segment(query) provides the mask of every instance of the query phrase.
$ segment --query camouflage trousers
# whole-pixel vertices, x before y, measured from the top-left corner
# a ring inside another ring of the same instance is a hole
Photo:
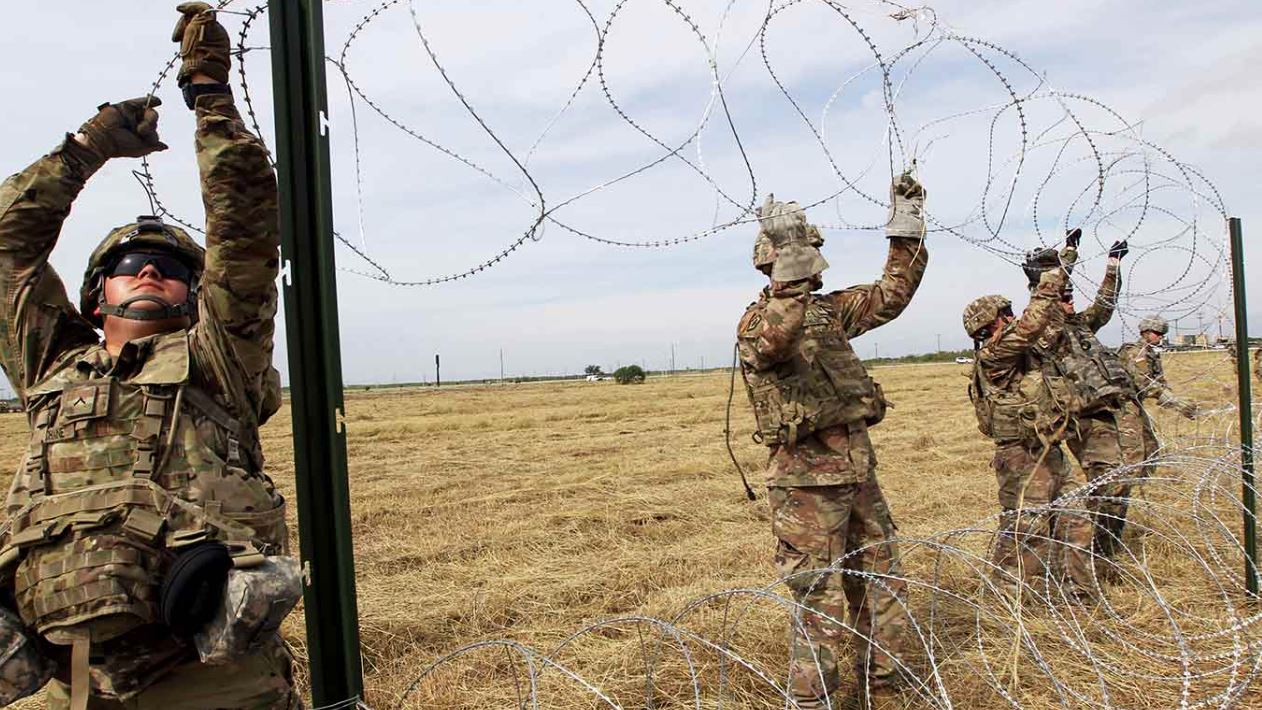
[[[1150,474],[1150,466],[1140,465],[1156,452],[1157,442],[1146,414],[1136,402],[1128,401],[1116,410],[1096,413],[1074,419],[1067,432],[1066,443],[1083,469],[1089,482],[1106,481],[1095,488],[1090,499],[1096,525],[1094,540],[1095,550],[1110,558],[1121,544],[1133,482]]]
[[[795,613],[789,636],[791,649],[789,692],[807,706],[835,693],[841,682],[838,660],[839,643],[849,635],[845,622],[853,629],[854,664],[861,687],[887,687],[897,685],[897,658],[907,623],[905,582],[900,579],[862,577],[843,570],[853,570],[891,576],[899,574],[899,555],[894,541],[895,527],[874,474],[864,483],[825,486],[769,487],[773,532],[778,540],[774,563],[800,605],[820,613]]]
[[[196,661],[179,666],[137,695],[123,701],[89,697],[88,710],[302,710],[302,700],[293,686],[292,657],[278,636],[277,637],[257,652],[232,663],[210,666]],[[70,706],[70,685],[54,679],[47,686],[46,701],[48,710],[68,710]]]
[[[1002,587],[1012,588],[1021,582],[1045,589],[1047,580],[1067,579],[1075,592],[1085,593],[1093,589],[1091,548],[1093,536],[1093,523],[1084,501],[1069,497],[1080,486],[1059,444],[1045,445],[1038,441],[1006,443],[999,445],[992,461],[998,484],[998,499],[1002,512],[991,559],[1000,571],[994,578]],[[1064,496],[1055,510],[1037,510]]]

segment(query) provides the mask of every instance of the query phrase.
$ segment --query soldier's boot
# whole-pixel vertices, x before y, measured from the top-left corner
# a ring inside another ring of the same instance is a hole
[[[803,710],[822,710],[829,708],[836,710],[842,707],[843,694],[839,693],[840,676],[836,655],[829,642],[811,644],[799,635],[793,644],[787,691],[797,706]]]

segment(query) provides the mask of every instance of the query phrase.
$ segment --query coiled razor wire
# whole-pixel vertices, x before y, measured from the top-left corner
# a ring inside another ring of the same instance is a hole
[[[926,537],[897,537],[902,559],[899,575],[882,575],[849,566],[866,548],[836,560],[829,572],[866,583],[870,593],[892,595],[896,582],[907,587],[898,604],[909,620],[896,664],[907,687],[894,700],[896,707],[957,708],[999,707],[1204,708],[1247,707],[1262,668],[1262,610],[1245,595],[1241,574],[1244,554],[1234,532],[1240,522],[1238,449],[1217,442],[1163,450],[1148,461],[1125,467],[1047,505],[1025,509],[1023,516],[1074,515],[1113,500],[1101,491],[1107,484],[1133,484],[1123,546],[1112,558],[1081,549],[1094,563],[1090,594],[1085,597],[1049,566],[1040,579],[1023,584],[991,562],[999,515]],[[766,654],[765,634],[786,618],[803,630],[804,609],[784,587],[799,576],[799,586],[817,583],[818,571],[785,577],[764,588],[726,590],[695,599],[670,619],[633,615],[598,621],[577,630],[545,653],[511,640],[485,640],[459,647],[428,664],[398,698],[397,707],[429,707],[414,697],[425,685],[485,692],[468,707],[513,701],[513,707],[705,708],[718,707],[800,707],[786,688],[786,658]],[[853,681],[847,680],[823,707],[852,707]],[[856,623],[810,611],[856,636]],[[518,661],[506,667],[488,655],[507,651]],[[592,647],[606,649],[609,662],[593,661],[601,655],[579,652]],[[1040,543],[1065,544],[1031,534]],[[880,652],[879,638],[865,639]]]
[[[797,196],[823,230],[876,232],[885,222],[863,217],[888,209],[889,201],[871,187],[907,169],[932,164],[937,147],[971,124],[985,128],[980,195],[956,213],[928,204],[930,238],[955,237],[1010,264],[1019,264],[1027,248],[1057,245],[1075,225],[1084,228],[1083,265],[1102,261],[1112,240],[1129,239],[1132,251],[1116,311],[1129,332],[1141,316],[1158,311],[1176,322],[1207,311],[1221,320],[1229,266],[1221,223],[1228,212],[1215,186],[1200,171],[1143,137],[1141,127],[1098,99],[1053,87],[1046,76],[1008,48],[955,31],[931,9],[875,0],[845,4],[831,0],[721,1],[712,26],[684,1],[618,0],[602,13],[591,0],[550,4],[547,12],[575,11],[590,29],[591,56],[544,128],[520,155],[497,132],[440,58],[420,0],[386,0],[370,6],[328,62],[346,89],[354,163],[358,240],[335,236],[362,266],[343,271],[397,286],[436,286],[481,274],[544,236],[545,227],[600,244],[632,248],[666,248],[733,232],[744,252],[762,194],[757,166],[767,161],[741,133],[742,116],[729,99],[739,72],[757,56],[768,86],[800,121],[832,178],[813,195]],[[1144,707],[1223,708],[1247,706],[1262,667],[1262,626],[1258,605],[1243,592],[1244,551],[1235,533],[1241,517],[1237,433],[1231,424],[1171,440],[1151,460],[1123,467],[1055,502],[1021,513],[1032,516],[1068,515],[1109,501],[1104,486],[1122,481],[1133,484],[1124,545],[1113,559],[1088,550],[1096,577],[1085,600],[1050,567],[1041,580],[1021,582],[991,562],[1000,515],[931,536],[896,538],[903,558],[898,575],[880,575],[849,566],[859,549],[836,561],[830,571],[866,584],[876,595],[907,587],[899,603],[910,621],[897,664],[908,687],[896,700],[908,707]],[[508,639],[475,641],[433,660],[396,700],[399,707],[415,707],[421,691],[457,682],[513,707],[799,707],[786,688],[786,657],[767,653],[766,635],[783,632],[784,618],[803,630],[803,609],[786,590],[787,577],[762,588],[724,590],[690,602],[670,619],[633,615],[591,623],[545,652]],[[368,115],[521,201],[532,215],[491,257],[449,274],[399,278],[371,250],[365,226],[365,163],[360,124]],[[682,138],[666,139],[633,114],[609,72],[629,5],[658,6],[696,42],[711,86],[699,116]],[[513,168],[503,175],[413,125],[365,89],[352,58],[370,24],[408,23],[429,64],[472,123]],[[708,227],[627,238],[586,228],[567,213],[588,198],[668,165],[682,168],[713,194]],[[549,150],[552,131],[586,94],[594,94],[654,152],[651,158],[576,192],[557,194],[530,166]],[[777,65],[775,50],[794,14],[808,7],[825,10],[869,59],[844,76],[823,102],[817,118]],[[949,55],[980,71],[998,98],[908,124],[919,77]],[[864,156],[849,155],[835,140],[838,108],[876,82],[883,128]],[[246,117],[262,136],[246,69],[253,31],[267,6],[242,10],[235,54]],[[715,131],[730,141],[742,167],[739,180],[714,174],[703,146]],[[200,230],[164,205],[147,160],[137,174],[159,213],[195,232]],[[755,6],[763,17],[751,35],[732,38],[733,16]],[[1079,267],[1072,278],[1084,293],[1098,286],[1089,267]],[[1163,283],[1131,277],[1156,261],[1165,266]],[[1208,364],[1174,386],[1218,377]],[[826,707],[848,707],[852,686],[823,702]],[[589,646],[607,649],[604,665],[577,651]],[[903,41],[887,41],[891,23],[909,30]],[[825,619],[855,636],[855,619]],[[174,58],[160,72],[152,88],[156,94],[171,72]]]
[[[433,30],[420,0],[385,0],[374,5],[355,23],[328,65],[345,86],[353,154],[358,240],[334,235],[360,265],[341,270],[397,286],[433,286],[463,279],[490,269],[544,235],[545,227],[598,243],[619,247],[667,248],[730,232],[739,235],[742,252],[753,228],[760,187],[756,166],[769,158],[751,153],[728,97],[733,81],[746,78],[751,56],[757,56],[772,96],[778,95],[808,132],[836,185],[798,199],[806,208],[825,207],[834,220],[818,224],[824,230],[871,231],[883,229],[883,220],[857,220],[847,215],[887,211],[889,201],[863,183],[880,166],[887,177],[933,161],[934,148],[952,136],[950,127],[985,121],[987,135],[981,195],[957,218],[928,201],[929,233],[956,237],[1012,264],[1019,263],[1028,247],[1056,245],[1065,231],[1079,225],[1089,237],[1082,250],[1084,263],[1102,261],[1111,240],[1129,238],[1135,257],[1126,265],[1132,270],[1150,253],[1164,265],[1184,264],[1168,282],[1124,293],[1118,305],[1124,322],[1154,311],[1222,313],[1223,275],[1228,266],[1222,222],[1227,213],[1217,190],[1201,173],[1143,137],[1140,126],[1097,99],[1053,88],[1045,76],[1016,53],[993,42],[956,32],[931,9],[875,0],[846,4],[830,0],[776,0],[758,3],[723,0],[711,4],[718,16],[711,32],[693,5],[673,0],[616,0],[602,14],[593,0],[569,0],[547,7],[549,13],[576,11],[590,31],[591,54],[561,104],[520,157],[456,81],[432,41]],[[360,126],[365,108],[405,139],[421,145],[520,200],[534,215],[500,248],[480,262],[448,274],[401,278],[372,253],[365,224],[365,165]],[[606,68],[619,48],[627,6],[662,7],[661,23],[678,23],[699,49],[711,87],[698,119],[682,138],[671,140],[654,133],[627,108]],[[512,167],[514,174],[505,176],[416,127],[369,93],[355,77],[354,53],[372,24],[389,22],[411,25],[418,44],[433,71],[478,131]],[[702,229],[635,238],[599,233],[567,218],[566,213],[589,198],[666,165],[680,166],[713,193],[711,224]],[[656,154],[640,164],[576,192],[549,198],[550,186],[531,169],[532,160],[547,154],[552,130],[587,93],[595,95]],[[817,120],[778,70],[774,51],[796,14],[807,8],[824,9],[871,61],[845,77],[822,105]],[[999,100],[908,125],[899,104],[912,101],[921,75],[962,57],[998,90]],[[869,156],[843,161],[831,139],[835,110],[877,81],[885,130],[872,138]],[[249,122],[261,134],[246,69],[248,53],[261,49],[250,41],[266,5],[233,13],[243,17],[236,43],[238,77]],[[743,168],[739,188],[707,167],[704,137],[717,131],[730,140]],[[198,227],[167,209],[146,160],[140,175],[160,214],[195,231]],[[732,15],[749,8],[761,8],[762,19],[748,36],[734,36]],[[889,35],[890,25],[911,30],[905,41],[879,40],[873,26]],[[1083,291],[1096,285],[1085,267],[1073,276]],[[156,92],[169,75],[174,61],[165,66],[152,86]],[[719,49],[730,44],[741,50],[728,56]],[[1062,205],[1059,195],[1078,193]]]

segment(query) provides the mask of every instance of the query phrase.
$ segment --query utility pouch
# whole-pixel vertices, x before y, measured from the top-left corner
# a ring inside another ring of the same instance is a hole
[[[53,665],[39,653],[32,639],[17,614],[0,606],[0,707],[6,706],[20,699],[32,695],[45,685],[53,673]]]
[[[234,568],[229,573],[222,604],[205,627],[194,635],[194,642],[202,662],[211,665],[225,664],[255,651],[271,637],[284,619],[296,605],[302,594],[303,579],[299,562],[296,558],[285,556],[271,556],[260,561],[250,560],[253,566],[246,568]]]

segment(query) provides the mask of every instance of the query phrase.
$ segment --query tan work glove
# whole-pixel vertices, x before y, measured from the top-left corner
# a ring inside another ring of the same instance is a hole
[[[172,41],[181,43],[180,54],[182,61],[177,77],[178,85],[182,87],[191,80],[192,76],[199,73],[204,74],[219,83],[226,84],[229,78],[231,43],[226,29],[217,21],[214,9],[206,2],[183,2],[175,8],[182,14],[172,34]]]
[[[99,105],[97,114],[82,125],[76,138],[103,158],[126,157],[143,157],[153,152],[165,150],[169,147],[159,140],[157,132],[158,115],[156,107],[161,105],[161,100],[154,95],[130,99],[116,104],[107,103]]]
[[[890,215],[886,228],[887,237],[902,237],[923,238],[925,234],[925,225],[923,215],[923,208],[927,192],[908,170],[899,176],[891,185],[890,193],[891,199]]]

